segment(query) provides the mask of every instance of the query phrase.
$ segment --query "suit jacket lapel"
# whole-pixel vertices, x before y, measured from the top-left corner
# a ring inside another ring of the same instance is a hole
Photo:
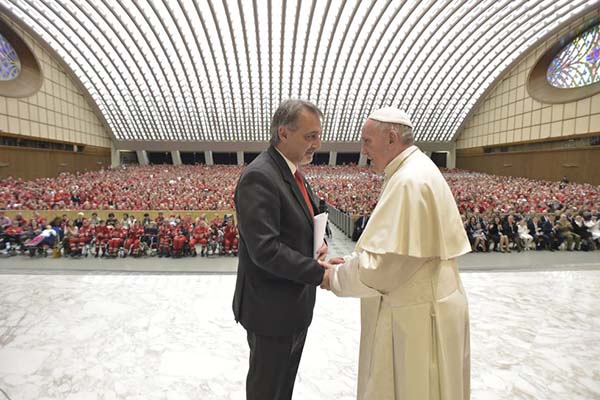
[[[306,203],[298,185],[287,164],[282,157],[272,145],[268,149],[268,153],[276,163],[282,173],[283,178],[287,182],[291,189],[298,204],[302,209],[306,217],[311,225],[312,226],[314,222],[307,207]],[[314,203],[314,202],[311,195],[312,193],[309,188],[309,196],[311,199],[311,203]],[[313,205],[314,210],[314,204]]]

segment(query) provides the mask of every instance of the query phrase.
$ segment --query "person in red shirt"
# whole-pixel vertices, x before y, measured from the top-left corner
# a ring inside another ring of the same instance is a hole
[[[106,253],[106,249],[108,242],[110,238],[110,233],[107,225],[105,220],[100,220],[98,225],[95,229],[95,240],[94,238],[95,246],[95,257],[98,257],[100,248],[102,251],[102,258]]]
[[[73,257],[81,255],[79,243],[80,245],[80,237],[79,228],[75,225],[73,221],[70,221],[67,226],[67,232],[69,248],[69,256]]]
[[[13,222],[17,222],[18,226],[22,229],[26,227],[28,223],[27,219],[24,218],[21,213],[17,213]]]
[[[140,241],[140,237],[142,236],[143,232],[143,227],[136,220],[130,228],[128,236],[124,246],[126,255],[132,255],[136,256],[138,253]]]
[[[128,227],[117,222],[112,230],[110,234],[110,239],[108,243],[108,254],[113,257],[117,257],[119,252],[120,247],[121,247],[127,238],[129,229]]]
[[[79,238],[79,242],[78,247],[80,253],[83,253],[83,249],[89,244],[90,244],[93,238],[94,233],[94,229],[91,225],[89,219],[84,219],[82,226],[79,230],[78,234]],[[87,257],[87,252],[85,254]],[[88,251],[90,250],[85,250]]]
[[[170,225],[167,221],[164,221],[162,225],[160,226],[158,236],[158,246],[159,248],[158,253],[159,257],[164,257],[162,256],[169,257],[171,254],[171,250],[172,242],[173,238]]]
[[[223,245],[225,253],[232,255],[237,255],[238,247],[238,238],[239,236],[237,228],[233,222],[233,218],[231,217],[227,220],[227,224],[225,228],[224,233]]]
[[[208,238],[209,228],[205,221],[202,219],[198,218],[195,226],[192,232],[192,237],[190,241],[190,246],[192,251],[192,255],[196,255],[196,250],[195,248],[196,244],[200,244],[201,248],[201,256],[204,256],[207,249]]]
[[[6,228],[4,232],[5,238],[5,247],[7,251],[11,254],[16,254],[16,247],[21,245],[21,238],[23,231],[17,220],[14,220],[10,226]]]
[[[178,258],[182,256],[184,251],[184,248],[188,241],[181,223],[177,227],[173,240],[173,256]]]

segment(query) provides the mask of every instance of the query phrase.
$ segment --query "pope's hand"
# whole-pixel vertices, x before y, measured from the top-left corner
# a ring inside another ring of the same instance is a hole
[[[334,257],[336,258],[331,258],[329,261],[330,264],[334,265],[341,264],[345,263],[345,262],[344,258],[340,257]]]

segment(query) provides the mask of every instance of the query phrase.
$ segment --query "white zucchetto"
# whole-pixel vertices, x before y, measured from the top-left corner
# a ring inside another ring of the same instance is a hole
[[[375,111],[371,113],[367,118],[370,119],[386,123],[401,124],[413,128],[413,125],[407,113],[399,109],[392,107],[387,107]]]

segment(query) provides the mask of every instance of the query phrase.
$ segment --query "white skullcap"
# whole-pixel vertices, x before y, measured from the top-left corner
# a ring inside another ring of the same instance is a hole
[[[374,120],[387,123],[399,124],[414,128],[407,113],[399,109],[392,107],[387,107],[375,111],[370,114],[367,118]]]

